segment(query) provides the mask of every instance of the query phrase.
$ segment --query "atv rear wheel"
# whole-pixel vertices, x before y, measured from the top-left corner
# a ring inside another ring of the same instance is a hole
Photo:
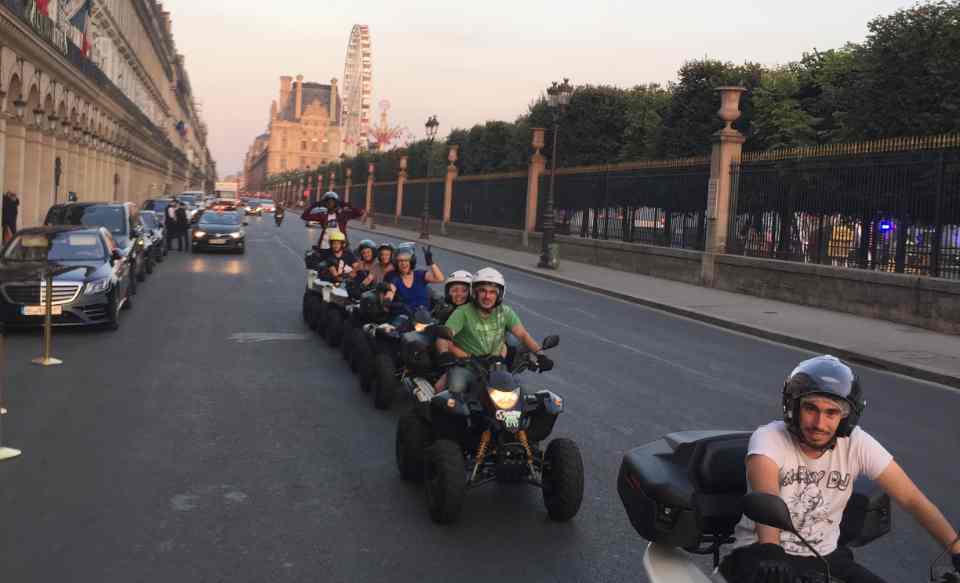
[[[326,311],[325,334],[325,338],[328,344],[332,347],[338,347],[341,340],[343,328],[343,317],[340,311],[334,308],[328,308]]]
[[[327,311],[327,304],[318,298],[315,305],[314,312],[314,321],[315,323],[314,328],[319,334],[324,335],[325,331]]]
[[[361,329],[355,329],[353,333],[354,339],[352,343],[353,347],[351,355],[351,367],[357,375],[360,382],[360,387],[363,392],[369,392],[371,387],[372,367],[372,360],[373,356],[367,339]]]
[[[449,440],[438,440],[426,450],[424,469],[424,478],[429,512],[432,520],[440,524],[448,524],[456,521],[461,511],[466,491],[466,478],[463,452],[459,445]]]
[[[550,518],[556,521],[565,521],[575,517],[582,503],[584,483],[583,463],[579,448],[573,440],[561,438],[550,441],[544,456],[542,483],[543,499]]]
[[[305,323],[313,330],[315,326],[314,317],[315,301],[314,296],[308,292],[304,292],[302,303],[302,316]]]
[[[388,354],[378,353],[374,358],[373,363],[372,380],[371,387],[374,393],[374,406],[378,409],[389,409],[398,390],[398,386],[393,359]]]
[[[395,443],[395,456],[398,469],[403,480],[417,482],[422,481],[424,476],[424,463],[425,451],[430,442],[430,428],[427,422],[413,411],[399,418]]]
[[[353,326],[349,321],[344,320],[342,327],[340,347],[341,349],[341,355],[344,360],[348,362],[350,361],[350,354],[352,350],[353,334],[352,336]]]

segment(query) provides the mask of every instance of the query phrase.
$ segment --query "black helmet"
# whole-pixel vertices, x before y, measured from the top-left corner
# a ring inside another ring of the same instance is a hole
[[[799,410],[801,398],[808,395],[822,395],[847,404],[850,412],[839,424],[834,440],[838,437],[848,437],[857,425],[866,405],[858,376],[845,362],[831,355],[822,355],[804,361],[798,364],[785,381],[782,394],[783,419],[790,431],[796,435],[800,436],[799,421]],[[834,446],[832,441],[829,447]]]
[[[357,249],[357,254],[360,255],[364,249],[369,249],[376,252],[377,247],[374,241],[368,239],[364,239],[359,242]]]
[[[319,204],[322,205],[328,200],[334,200],[339,206],[339,196],[336,192],[328,191],[320,198]]]

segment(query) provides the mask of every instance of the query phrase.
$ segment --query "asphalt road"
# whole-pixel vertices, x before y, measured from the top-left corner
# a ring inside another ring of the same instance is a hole
[[[779,415],[779,391],[786,372],[807,353],[506,270],[507,298],[536,337],[559,333],[555,372],[530,379],[564,395],[567,407],[554,435],[576,438],[584,454],[587,481],[583,508],[570,524],[549,522],[538,492],[526,486],[493,486],[470,493],[460,524],[439,528],[429,520],[421,488],[400,481],[393,461],[393,437],[400,408],[377,412],[337,353],[307,329],[300,319],[304,251],[314,236],[293,215],[280,229],[268,218],[251,220],[246,256],[171,254],[141,289],[133,309],[123,313],[120,331],[57,331],[53,350],[66,364],[44,369],[28,363],[40,350],[39,335],[23,333],[8,336],[5,369],[9,414],[3,419],[3,440],[24,450],[23,457],[0,463],[0,581],[204,582],[227,581],[472,581],[642,581],[642,540],[632,531],[614,487],[622,452],[674,430],[716,428],[751,429]],[[955,525],[960,523],[956,453],[960,447],[960,392],[861,367],[869,404],[862,425],[883,442]],[[899,510],[893,533],[859,552],[859,557],[890,581],[921,581],[937,547]],[[480,262],[438,251],[434,255],[444,270],[480,268]]]

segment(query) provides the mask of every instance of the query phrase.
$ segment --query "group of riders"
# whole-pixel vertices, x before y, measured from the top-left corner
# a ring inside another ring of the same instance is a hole
[[[960,572],[960,542],[954,529],[880,444],[858,426],[865,404],[862,382],[849,365],[831,356],[821,356],[801,362],[788,377],[783,390],[783,419],[759,428],[751,439],[746,463],[749,489],[781,496],[809,539],[814,540],[836,575],[849,583],[876,583],[882,579],[855,562],[848,549],[838,545],[839,517],[850,498],[849,482],[862,474],[874,480],[952,555],[953,567]],[[472,274],[461,269],[445,276],[428,246],[422,252],[426,269],[418,269],[414,244],[395,245],[363,239],[352,252],[344,234],[348,220],[362,216],[363,212],[340,206],[336,193],[328,193],[322,201],[327,213],[305,212],[303,218],[325,216],[323,233],[313,251],[315,264],[326,268],[320,276],[335,283],[350,279],[377,290],[385,301],[411,313],[425,309],[451,332],[451,340],[437,340],[437,351],[450,353],[457,358],[506,356],[508,332],[535,355],[539,370],[549,370],[554,366],[522,324],[515,311],[503,303],[507,286],[502,273],[488,266]],[[720,571],[731,581],[794,581],[799,574],[817,565],[811,562],[811,553],[791,534],[743,519],[737,550],[725,559]],[[454,367],[437,382],[437,390],[463,391],[471,382],[469,368]],[[837,484],[810,480],[808,476],[838,475]],[[443,283],[443,298],[431,298],[430,285]]]

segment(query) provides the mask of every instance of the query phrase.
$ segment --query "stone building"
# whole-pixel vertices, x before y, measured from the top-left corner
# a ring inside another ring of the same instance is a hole
[[[72,192],[78,200],[110,200],[139,202],[149,197],[192,189],[212,189],[217,170],[206,144],[207,130],[194,99],[184,63],[173,40],[170,15],[155,0],[51,0],[45,4],[27,0],[1,0],[0,5],[0,191],[17,191],[21,201],[18,221],[23,228],[41,223],[50,204],[66,201]]]
[[[244,167],[246,190],[252,192],[264,190],[263,183],[268,176],[291,170],[314,168],[338,159],[342,152],[342,137],[341,102],[336,79],[332,79],[329,85],[303,81],[303,75],[298,75],[295,81],[289,76],[280,77],[279,100],[272,101],[267,132],[256,137],[245,158]]]

